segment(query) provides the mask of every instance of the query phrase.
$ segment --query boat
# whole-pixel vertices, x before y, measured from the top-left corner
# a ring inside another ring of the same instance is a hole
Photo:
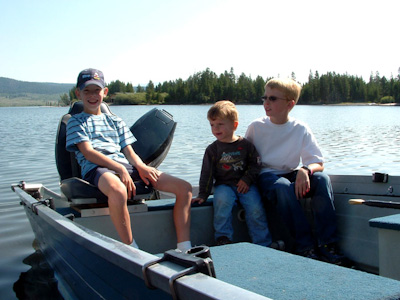
[[[291,254],[293,240],[273,211],[267,211],[273,237],[286,249],[274,249],[252,244],[248,235],[243,210],[239,205],[233,211],[234,243],[217,247],[214,240],[212,196],[204,205],[193,204],[191,211],[191,240],[194,247],[185,253],[175,250],[176,238],[172,215],[175,200],[169,195],[143,187],[135,199],[128,201],[133,234],[140,248],[136,249],[120,242],[109,216],[106,197],[93,186],[80,179],[75,158],[65,151],[65,125],[71,115],[83,110],[79,101],[61,118],[56,141],[56,162],[60,177],[60,191],[53,191],[40,183],[18,182],[11,187],[16,194],[27,215],[41,251],[54,271],[60,293],[66,299],[303,299],[400,299],[400,260],[397,251],[400,240],[400,215],[397,208],[400,204],[400,176],[376,173],[370,176],[358,175],[331,175],[334,192],[340,242],[340,248],[352,264],[344,267]],[[144,115],[130,128],[138,141],[132,146],[145,162],[157,168],[167,155],[177,123],[167,111],[154,108]],[[302,202],[307,215],[311,216],[310,200],[305,198]],[[104,113],[111,113],[109,106],[105,105],[101,107]]]

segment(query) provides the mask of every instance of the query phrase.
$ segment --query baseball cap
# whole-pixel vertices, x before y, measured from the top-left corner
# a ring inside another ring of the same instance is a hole
[[[99,70],[90,68],[84,70],[79,73],[76,86],[81,90],[82,90],[87,86],[91,84],[94,84],[102,88],[104,88],[105,87],[104,76],[102,72]]]

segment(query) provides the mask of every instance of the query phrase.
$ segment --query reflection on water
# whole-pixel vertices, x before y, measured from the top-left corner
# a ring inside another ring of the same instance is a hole
[[[36,251],[24,259],[23,263],[32,267],[27,271],[21,273],[18,280],[13,284],[13,289],[17,298],[21,300],[24,299],[50,299],[59,300],[63,299],[58,290],[58,283],[51,268],[47,263],[43,255],[40,250],[36,250]]]
[[[33,234],[23,210],[9,186],[22,180],[32,183],[41,183],[58,192],[58,175],[55,164],[54,154],[56,129],[61,116],[67,112],[67,108],[30,107],[26,108],[0,108],[0,154],[0,245],[0,295],[5,299],[15,299],[16,295],[12,288],[15,281],[17,287],[27,278],[37,271],[32,271],[29,264],[21,263],[25,258],[31,257],[24,262],[36,262],[36,252],[32,255],[35,259],[31,261]],[[296,106],[291,114],[309,125],[319,142],[326,160],[325,169],[328,174],[355,174],[370,175],[374,172],[381,172],[393,175],[400,175],[399,161],[400,129],[398,118],[400,107],[356,106]],[[161,170],[185,179],[197,186],[200,172],[202,159],[206,146],[214,140],[206,116],[209,106],[203,106],[164,106],[160,107],[170,112],[178,123],[170,153],[160,167]],[[264,115],[262,105],[252,106],[238,106],[239,114],[239,125],[237,133],[243,136],[249,123],[254,119]],[[115,106],[112,111],[123,118],[129,126],[154,106],[131,106],[127,107]],[[49,280],[51,289],[53,282],[50,275]],[[21,279],[22,274],[30,273]]]

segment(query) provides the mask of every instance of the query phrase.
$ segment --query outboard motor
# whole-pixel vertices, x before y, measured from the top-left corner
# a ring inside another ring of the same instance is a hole
[[[134,150],[146,164],[156,168],[160,165],[167,155],[171,145],[176,126],[176,124],[171,114],[164,110],[160,110],[154,108],[139,118],[130,129],[137,141],[132,145]]]

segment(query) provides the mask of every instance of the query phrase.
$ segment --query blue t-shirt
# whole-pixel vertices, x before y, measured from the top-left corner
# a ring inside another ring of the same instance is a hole
[[[81,167],[82,177],[84,177],[89,171],[98,166],[85,158],[76,145],[82,142],[90,142],[93,148],[99,152],[118,162],[122,163],[129,164],[121,150],[128,145],[133,144],[136,140],[131,132],[122,119],[117,116],[106,114],[94,115],[83,112],[70,117],[67,126],[66,149],[71,152],[75,152],[76,157],[78,162]]]

